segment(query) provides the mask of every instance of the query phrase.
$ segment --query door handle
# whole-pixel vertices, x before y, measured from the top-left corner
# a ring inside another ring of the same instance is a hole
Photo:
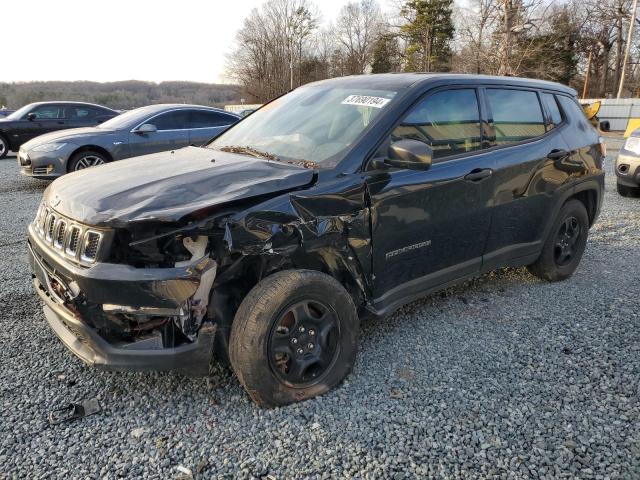
[[[570,152],[566,150],[560,149],[555,149],[548,153],[547,158],[551,160],[560,160],[566,158],[570,156]]]
[[[486,178],[490,177],[493,173],[491,169],[487,168],[483,169],[475,169],[470,172],[463,178],[468,181],[477,182],[481,181]]]

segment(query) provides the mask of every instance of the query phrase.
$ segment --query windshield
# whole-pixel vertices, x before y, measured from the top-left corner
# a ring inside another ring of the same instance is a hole
[[[320,85],[300,88],[272,102],[255,112],[211,142],[207,147],[254,156],[260,156],[298,164],[309,167],[330,168],[342,159],[354,141],[397,93],[393,91]]]
[[[33,108],[34,104],[29,104],[24,106],[12,113],[6,117],[4,117],[8,120],[17,120],[22,119],[22,117],[29,113],[32,108]]]
[[[143,116],[140,109],[135,109],[123,113],[104,122],[96,127],[99,128],[109,130],[116,130],[129,128],[135,126],[144,119],[144,114]]]

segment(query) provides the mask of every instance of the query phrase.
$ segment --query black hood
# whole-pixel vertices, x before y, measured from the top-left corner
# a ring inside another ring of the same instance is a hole
[[[237,200],[285,191],[306,185],[313,181],[314,172],[305,168],[275,161],[270,161],[204,148],[188,147],[174,152],[165,152],[112,163],[68,174],[54,181],[45,192],[45,202],[58,212],[80,222],[96,226],[124,226],[131,222],[152,220],[174,222],[188,214],[201,209]]]

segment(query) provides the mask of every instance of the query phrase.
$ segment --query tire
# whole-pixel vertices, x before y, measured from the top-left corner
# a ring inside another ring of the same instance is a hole
[[[71,158],[68,164],[68,172],[72,172],[108,163],[109,159],[104,154],[94,151],[87,151],[76,152]]]
[[[636,187],[631,187],[617,183],[617,191],[621,196],[626,197],[635,197],[640,196],[640,188]]]
[[[529,272],[542,279],[553,282],[564,280],[570,277],[578,267],[586,246],[588,236],[589,222],[587,211],[583,203],[575,199],[571,199],[564,204],[557,216],[542,249],[541,255],[532,265],[528,266]]]
[[[6,157],[9,151],[9,143],[3,135],[0,135],[0,159],[2,159]]]
[[[267,407],[281,406],[311,398],[324,393],[338,385],[352,369],[356,356],[359,332],[359,319],[352,298],[338,281],[326,274],[307,270],[286,270],[274,274],[264,279],[253,288],[242,302],[235,316],[231,331],[229,350],[231,365],[240,382],[256,404]]]

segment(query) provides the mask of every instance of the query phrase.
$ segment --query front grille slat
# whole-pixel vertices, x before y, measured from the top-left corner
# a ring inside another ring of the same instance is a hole
[[[92,231],[88,231],[86,235],[82,254],[81,259],[90,262],[95,261],[98,252],[98,248],[101,236],[99,233]]]
[[[66,222],[63,220],[59,220],[58,223],[56,234],[54,242],[54,247],[59,248],[63,248],[65,241]]]
[[[103,237],[103,233],[87,226],[75,222],[54,212],[43,204],[37,214],[34,222],[35,232],[39,236],[59,254],[75,262],[86,265],[94,263],[98,258]]]

